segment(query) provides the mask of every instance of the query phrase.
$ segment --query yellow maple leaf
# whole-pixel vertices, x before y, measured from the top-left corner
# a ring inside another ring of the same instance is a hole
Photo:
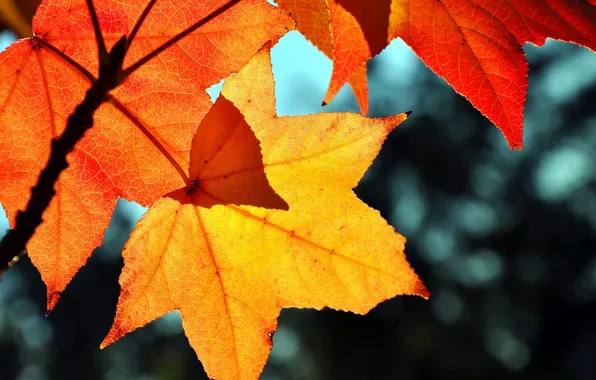
[[[122,290],[113,327],[103,343],[104,347],[130,332],[173,310],[180,310],[185,332],[210,377],[218,379],[250,379],[258,377],[268,357],[280,309],[286,307],[317,308],[329,307],[364,314],[380,302],[401,294],[414,294],[428,297],[429,293],[405,259],[404,240],[380,215],[357,198],[352,191],[377,154],[388,133],[406,118],[405,114],[384,118],[370,119],[356,114],[341,113],[279,118],[275,115],[274,85],[268,47],[258,53],[240,73],[226,81],[222,94],[199,127],[192,145],[189,175],[194,181],[193,186],[172,192],[152,206],[136,227],[123,252],[125,264],[120,280]]]

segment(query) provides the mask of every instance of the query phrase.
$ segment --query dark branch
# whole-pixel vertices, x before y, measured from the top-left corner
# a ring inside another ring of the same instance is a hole
[[[184,38],[199,28],[230,9],[235,5],[241,1],[239,0],[231,0],[216,9],[204,18],[189,27],[176,35],[164,43],[132,65],[123,71],[123,78],[126,78],[146,63],[160,54],[165,50]]]
[[[92,22],[93,27],[97,45],[100,65],[107,59],[109,59],[108,54],[98,18],[93,4],[93,0],[86,0],[87,5]]]
[[[132,43],[142,25],[144,21],[155,4],[157,0],[150,0],[149,2],[143,11],[141,15],[135,23],[132,30],[128,36],[127,41],[128,41],[126,51],[128,51],[128,49]]]
[[[83,102],[76,107],[74,112],[69,118],[63,134],[58,138],[54,138],[51,143],[51,154],[46,166],[41,172],[37,184],[31,189],[31,196],[25,210],[17,213],[15,228],[9,231],[0,242],[0,272],[5,270],[24,252],[26,245],[42,222],[42,215],[49,205],[56,192],[54,187],[61,173],[68,168],[67,156],[93,125],[93,114],[107,98],[108,93],[120,83],[121,68],[125,53],[126,39],[124,35],[114,46],[108,56],[107,62],[100,65],[99,77],[87,92]]]
[[[178,34],[125,70],[122,70],[122,64],[130,43],[125,35],[114,45],[109,54],[105,54],[105,44],[92,0],[87,0],[98,46],[100,65],[99,77],[87,92],[83,102],[77,106],[73,114],[69,117],[65,131],[60,137],[52,140],[50,157],[46,166],[41,172],[37,184],[31,189],[31,196],[25,210],[17,212],[15,228],[9,231],[0,242],[0,274],[7,270],[22,255],[26,253],[25,248],[37,228],[43,221],[42,216],[56,193],[54,187],[61,173],[68,167],[67,156],[93,125],[93,115],[102,103],[108,100],[109,92],[119,85],[133,72],[147,62],[197,29],[228,10],[241,0],[230,0],[204,18]],[[152,0],[144,11],[134,28],[133,38],[155,2]],[[93,82],[94,77],[83,68],[78,69]],[[54,47],[39,40],[52,51]],[[72,61],[73,66],[80,67],[77,62]]]

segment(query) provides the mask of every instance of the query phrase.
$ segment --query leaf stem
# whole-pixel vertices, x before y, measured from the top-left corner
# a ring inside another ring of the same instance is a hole
[[[64,53],[46,41],[42,38],[36,36],[32,38],[38,43],[49,50],[52,53],[72,67],[93,84],[97,79],[94,75],[90,73],[87,69]]]
[[[170,163],[182,178],[188,188],[192,183],[185,171],[164,146],[149,130],[138,117],[129,110],[117,99],[111,95],[108,94],[107,101],[117,109],[141,131],[152,143]]]
[[[239,0],[231,0],[215,10],[205,17],[170,39],[132,65],[122,71],[122,80],[125,79],[149,61],[154,58],[165,50],[210,21],[222,14],[241,1]]]
[[[158,139],[150,132],[148,127],[135,115],[118,99],[114,95],[108,94],[106,101],[111,103],[115,107],[135,125],[156,147],[168,160],[180,175],[185,183],[188,187],[191,182],[186,173],[179,164],[172,156]],[[88,70],[52,45],[43,39],[38,37],[34,37],[34,40],[38,42],[52,53],[56,55],[59,59],[63,60],[77,71],[81,75],[85,77],[92,84],[97,80]],[[126,46],[131,46],[128,42]]]
[[[86,0],[86,2],[92,22],[95,36],[97,44],[100,65],[110,58],[109,57],[105,43],[95,8],[93,4],[93,0]]]
[[[157,0],[150,0],[150,1],[145,8],[140,16],[135,23],[132,30],[128,36],[127,41],[128,41],[126,49],[126,53],[128,50],[147,16],[155,4]]]
[[[99,59],[99,76],[96,81],[90,72],[41,39],[34,37],[34,39],[69,62],[93,83],[83,100],[69,117],[64,132],[60,137],[52,139],[50,156],[46,165],[40,174],[37,183],[31,190],[31,196],[24,211],[19,211],[15,219],[15,227],[7,232],[0,242],[0,275],[23,255],[27,244],[43,221],[43,214],[56,194],[55,186],[62,172],[68,168],[67,155],[73,151],[76,145],[93,125],[93,115],[103,102],[109,100],[114,104],[114,99],[108,94],[140,67],[194,31],[225,12],[241,0],[231,0],[169,40],[125,70],[121,68],[130,43],[137,33],[156,0],[151,0],[133,27],[129,41],[125,35],[114,45],[111,51],[107,52],[99,21],[92,0],[86,0],[93,26],[97,43]],[[188,187],[190,182],[187,175],[177,163],[173,162],[174,166],[180,173]]]
[[[100,65],[99,77],[87,92],[84,99],[70,116],[63,134],[58,138],[52,139],[50,157],[45,167],[41,172],[37,182],[31,191],[31,196],[25,210],[17,213],[15,227],[7,233],[0,242],[0,273],[5,270],[15,261],[15,257],[22,255],[26,246],[38,227],[43,221],[42,216],[56,193],[54,187],[61,173],[68,168],[67,155],[74,150],[76,145],[93,125],[93,114],[106,99],[110,91],[117,86],[125,51],[126,38],[122,37],[114,46],[108,56],[107,63]]]

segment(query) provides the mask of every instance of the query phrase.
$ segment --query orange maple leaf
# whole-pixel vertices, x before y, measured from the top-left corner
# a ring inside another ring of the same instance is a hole
[[[324,102],[329,102],[348,80],[352,86],[364,114],[367,109],[366,81],[353,82],[354,75],[362,76],[363,64],[386,47],[391,40],[400,37],[407,43],[429,68],[447,81],[456,91],[464,96],[503,132],[511,148],[522,149],[523,115],[527,85],[527,65],[521,45],[527,42],[542,45],[547,37],[573,42],[596,50],[596,9],[594,2],[557,0],[378,0],[370,2],[355,0],[278,0],[279,6],[289,11],[297,21],[297,29],[334,61],[332,77]]]
[[[95,5],[106,45],[111,46],[123,35],[136,34],[125,59],[124,69],[137,68],[97,111],[95,125],[80,142],[68,159],[70,166],[61,176],[56,186],[57,194],[44,214],[45,220],[27,246],[29,254],[47,286],[49,311],[55,306],[60,294],[92,252],[100,243],[118,196],[149,206],[165,193],[190,183],[185,169],[189,162],[190,143],[198,125],[211,105],[206,88],[241,68],[266,41],[277,39],[293,26],[293,21],[285,13],[262,0],[245,0],[169,47],[152,60],[142,61],[152,52],[220,7],[225,1],[190,0],[182,2],[158,1],[141,24],[137,23],[150,0],[96,0]],[[0,199],[13,224],[17,210],[25,207],[30,191],[49,156],[51,139],[63,133],[67,118],[83,98],[98,72],[97,49],[93,27],[85,0],[46,0],[41,4],[33,21],[34,36],[17,42],[0,54]]]
[[[267,360],[280,309],[286,307],[331,308],[365,313],[382,301],[400,294],[416,294],[427,298],[429,293],[407,262],[403,251],[405,240],[375,211],[359,200],[352,191],[378,152],[388,133],[406,118],[405,114],[375,119],[348,113],[324,114],[294,117],[276,117],[273,79],[268,49],[263,49],[235,76],[225,82],[221,95],[200,126],[192,145],[190,173],[195,185],[172,192],[152,206],[137,225],[123,251],[125,265],[120,280],[122,290],[113,327],[102,344],[106,346],[128,333],[173,310],[180,310],[185,332],[210,377],[220,379],[257,378]]]

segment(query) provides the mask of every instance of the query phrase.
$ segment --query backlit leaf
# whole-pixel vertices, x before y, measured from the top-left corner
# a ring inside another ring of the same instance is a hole
[[[184,38],[142,66],[111,94],[109,102],[100,107],[95,116],[95,124],[69,157],[70,168],[62,174],[56,187],[58,192],[44,215],[44,222],[28,245],[28,252],[48,288],[48,309],[52,309],[62,291],[101,240],[117,198],[122,197],[148,206],[164,194],[187,184],[190,143],[198,125],[211,105],[206,88],[241,68],[266,41],[277,39],[293,26],[293,21],[284,13],[262,0],[244,0],[223,14]],[[97,49],[90,17],[84,0],[46,0],[41,4],[33,21],[34,37],[18,41],[0,54],[0,200],[13,223],[17,210],[24,208],[29,197],[29,190],[35,182],[49,155],[50,140],[63,132],[68,117],[97,76],[98,66]],[[129,48],[125,68],[136,62],[175,35],[202,19],[225,2],[218,0],[157,1]],[[130,33],[149,0],[94,0],[106,44],[110,47],[123,35]]]
[[[180,310],[185,332],[210,377],[218,379],[257,379],[268,357],[280,309],[286,307],[330,308],[365,313],[382,301],[400,294],[416,294],[428,298],[428,292],[405,258],[404,239],[375,211],[359,200],[352,191],[377,154],[388,133],[406,118],[405,114],[371,120],[356,114],[342,113],[280,118],[275,116],[274,86],[268,49],[264,49],[237,75],[226,81],[222,93],[198,130],[191,153],[191,176],[194,186],[174,191],[153,205],[137,225],[123,251],[125,264],[120,280],[122,290],[113,327],[104,341],[103,346],[173,310]]]
[[[290,11],[297,22],[297,28],[320,49],[334,60],[333,76],[324,102],[329,102],[344,83],[350,81],[368,59],[377,54],[394,38],[400,37],[409,45],[429,68],[442,77],[458,92],[464,96],[503,132],[511,148],[522,149],[523,115],[527,85],[527,65],[521,46],[527,42],[542,46],[546,38],[560,39],[596,49],[596,8],[593,3],[579,0],[380,0],[369,2],[357,0],[278,0],[279,6]],[[354,86],[362,111],[366,114],[367,94],[361,87]]]

